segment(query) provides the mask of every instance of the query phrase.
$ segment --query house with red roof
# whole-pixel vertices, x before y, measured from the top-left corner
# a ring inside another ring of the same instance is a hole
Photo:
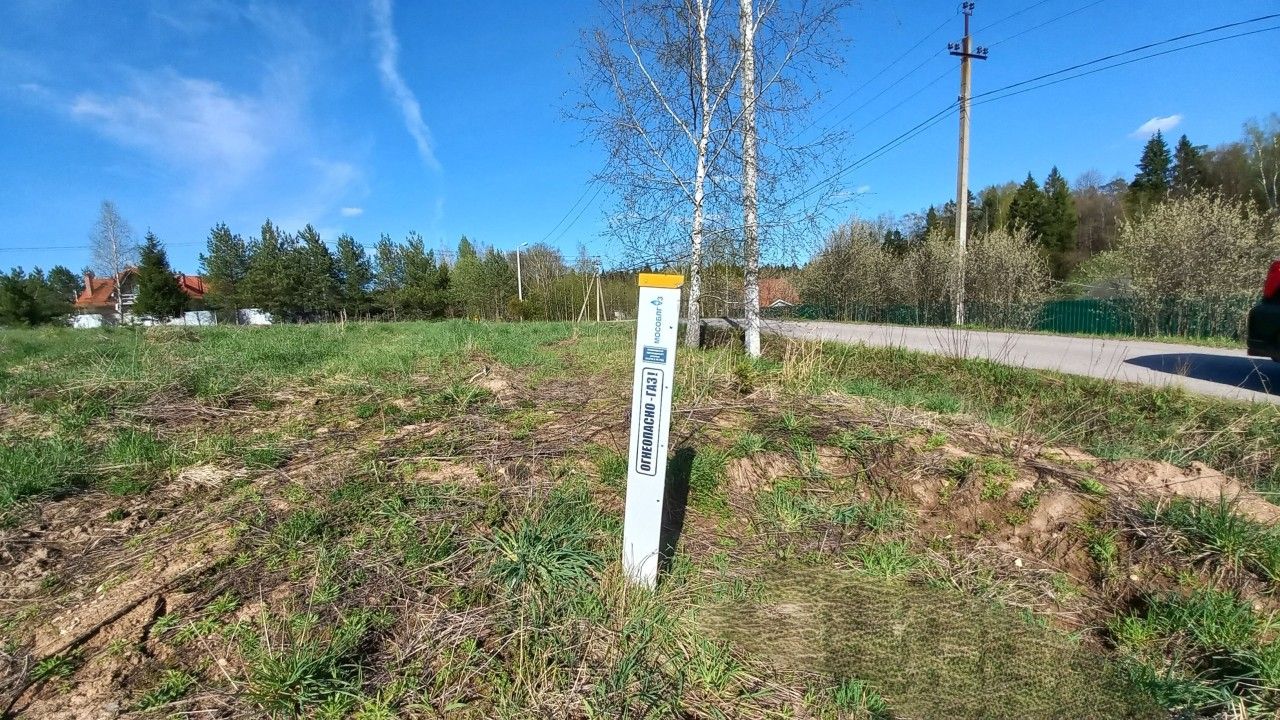
[[[117,301],[122,315],[129,315],[137,296],[138,271],[136,267],[127,267],[118,277],[96,278],[92,272],[86,272],[84,276],[84,288],[75,299],[75,309],[82,314],[100,314],[108,316],[115,316],[117,312]],[[198,307],[203,300],[207,289],[204,279],[197,275],[187,275],[183,273],[174,273],[183,292],[191,299],[192,306]]]
[[[800,304],[800,297],[789,280],[783,276],[775,278],[760,278],[759,283],[759,300],[761,308],[784,308]]]

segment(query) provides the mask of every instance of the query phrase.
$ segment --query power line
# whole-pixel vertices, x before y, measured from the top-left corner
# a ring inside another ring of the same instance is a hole
[[[545,242],[565,221],[578,207],[591,189],[592,182],[588,182],[583,191],[574,203],[559,220],[537,243]]]
[[[1255,30],[1247,31],[1146,55],[1115,63],[1036,85],[986,99],[975,103],[980,104],[1004,99],[1059,83],[1145,60],[1157,57],[1237,38],[1259,34],[1280,29],[1280,24]],[[983,93],[982,96],[990,95],[1032,81],[1024,81],[1004,88]]]
[[[847,173],[866,165],[940,122],[956,110],[955,105],[949,104],[943,109],[904,132],[857,159],[848,165],[805,189],[782,203],[786,204],[802,199],[818,189],[835,181]]]
[[[1073,15],[1093,7],[1107,0],[1095,0],[1095,1],[1057,16],[1039,24],[1031,27],[992,43],[986,47],[992,47],[999,45]]]
[[[573,227],[586,211],[594,202],[603,189],[603,183],[597,183],[595,191],[590,200],[585,204],[569,224],[565,226],[552,242],[557,242]]]
[[[1041,0],[1032,5],[1016,11],[1000,19],[976,29],[975,33],[983,32],[991,28],[1001,24],[1011,19],[1043,5],[1052,0]]]
[[[817,116],[795,134],[799,135],[809,129],[819,121],[891,69],[939,32],[953,19],[949,16],[937,26],[891,62],[831,106]],[[915,72],[926,63],[941,53],[939,52],[929,58],[923,63],[912,69],[889,85],[888,90]],[[855,113],[867,104],[866,103],[850,113]],[[833,124],[838,126],[844,119]]]
[[[1079,69],[1138,51],[1220,30],[1278,17],[1279,13],[1187,34],[1117,53],[1023,81],[977,95],[973,98],[987,97],[975,105],[1002,99],[1057,83],[1143,60],[1232,39],[1280,29],[1280,25],[1233,34],[1138,57],[1062,78],[1007,94],[991,97],[1002,92]],[[848,173],[865,166],[891,152],[945,119],[956,111],[955,105],[950,105],[827,177],[815,183],[786,201],[790,202],[804,198],[822,187],[838,180]]]
[[[1227,24],[1158,41],[1104,56],[988,91],[974,95],[975,99],[992,95],[1049,78],[1137,52],[1226,29],[1237,27],[1280,17],[1279,13]],[[1231,35],[1166,51],[1145,56],[1106,67],[1115,67],[1133,62],[1211,43],[1266,31],[1272,28]]]
[[[877,99],[896,87],[905,79],[916,72],[926,64],[944,53],[940,50],[927,58],[922,62],[898,78],[879,92],[868,99],[832,124],[832,128],[841,125]],[[905,102],[937,82],[943,76],[940,75],[891,108],[890,111],[900,106]],[[890,112],[886,111],[876,118],[860,127],[854,133],[861,131]],[[943,74],[950,73],[950,68],[946,69]]]
[[[921,93],[935,85],[941,80],[951,73],[951,68],[946,68],[944,71],[906,97],[871,120],[865,123],[854,130],[854,135],[869,127]]]
[[[92,249],[92,245],[72,245],[50,246],[44,246],[6,247],[0,247],[0,252],[19,252],[38,251],[61,250],[83,250]],[[167,242],[163,243],[164,247],[193,246],[206,244],[202,241],[196,242],[189,241],[187,242]]]

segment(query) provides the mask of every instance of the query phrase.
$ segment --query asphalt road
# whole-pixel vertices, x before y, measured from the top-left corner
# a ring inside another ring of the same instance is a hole
[[[1280,364],[1261,358],[1248,358],[1244,351],[1165,343],[1018,333],[826,322],[765,320],[764,329],[769,332],[795,338],[859,343],[875,346],[893,346],[956,357],[983,358],[1000,363],[1152,385],[1178,385],[1191,392],[1239,400],[1280,403]]]

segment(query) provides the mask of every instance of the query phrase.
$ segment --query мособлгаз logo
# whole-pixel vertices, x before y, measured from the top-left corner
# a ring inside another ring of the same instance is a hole
[[[650,302],[655,307],[653,333],[653,344],[660,344],[662,335],[663,303],[663,298],[659,295]]]

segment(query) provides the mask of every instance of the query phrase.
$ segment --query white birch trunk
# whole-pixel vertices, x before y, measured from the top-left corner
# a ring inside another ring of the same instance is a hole
[[[701,346],[701,269],[703,249],[705,185],[707,170],[707,158],[713,112],[710,96],[708,32],[710,5],[707,0],[699,0],[697,6],[697,25],[699,49],[698,68],[701,120],[697,144],[697,153],[693,192],[693,212],[691,232],[691,246],[685,341],[686,346],[696,348]]]
[[[756,88],[754,48],[755,42],[755,29],[754,0],[739,0],[739,17],[741,50],[740,87],[742,110],[742,192],[744,259],[744,296],[745,348],[749,357],[757,358],[761,356],[759,289],[759,255],[757,174]]]

